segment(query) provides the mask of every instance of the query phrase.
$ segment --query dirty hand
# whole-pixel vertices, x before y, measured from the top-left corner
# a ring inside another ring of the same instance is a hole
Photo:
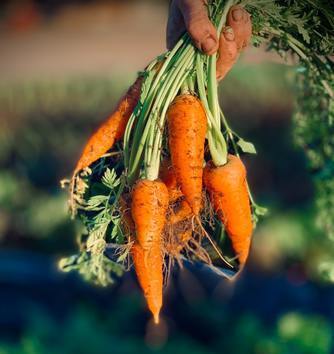
[[[206,6],[206,0],[172,0],[167,27],[167,46],[169,50],[173,47],[184,32],[187,31],[192,39],[195,46],[206,54],[211,55],[218,52],[217,67],[217,78],[222,79],[233,66],[238,58],[239,54],[248,44],[250,40],[252,31],[252,26],[250,16],[247,11],[240,6],[233,6],[229,11],[226,23],[218,39],[216,29],[209,19]]]

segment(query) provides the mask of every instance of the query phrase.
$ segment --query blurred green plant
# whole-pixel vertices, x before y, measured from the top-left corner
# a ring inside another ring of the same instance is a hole
[[[319,80],[320,75],[316,68],[311,67],[306,63],[300,67],[301,75],[299,75],[298,83],[300,88],[299,94],[297,99],[298,103],[298,108],[294,115],[296,138],[296,143],[305,150],[309,163],[309,167],[312,173],[316,189],[316,221],[319,228],[324,231],[329,240],[334,241],[334,142],[333,138],[334,132],[334,64],[329,64],[326,69],[329,79],[327,88],[326,83]],[[318,270],[327,281],[333,281],[334,268],[332,263],[333,253],[329,254],[325,252],[330,261],[324,259],[325,255],[318,261]]]
[[[10,243],[21,238],[44,240],[44,250],[55,251],[54,245],[58,244],[56,252],[68,249],[73,240],[68,236],[74,233],[74,225],[69,221],[66,205],[66,194],[59,189],[59,180],[71,171],[74,156],[78,154],[78,149],[95,124],[103,119],[111,110],[117,98],[128,83],[126,76],[121,78],[71,78],[65,81],[16,83],[0,83],[0,106],[1,118],[0,141],[0,233],[2,241]],[[38,246],[31,243],[28,248]]]
[[[317,196],[318,224],[326,233],[330,239],[334,240],[334,167],[334,142],[333,138],[334,132],[334,64],[327,68],[331,86],[327,90],[319,81],[319,73],[313,68],[305,65],[300,68],[303,74],[299,76],[300,93],[298,96],[298,111],[297,109],[294,116],[296,135],[296,143],[305,150],[309,160],[310,169],[313,173],[317,191]]]
[[[44,81],[40,80],[23,82],[2,82],[0,85],[0,107],[3,112],[7,112],[14,113],[18,116],[25,116],[39,112],[49,116],[58,116],[55,119],[63,120],[63,114],[73,112],[76,114],[93,115],[92,120],[97,119],[96,113],[110,110],[122,92],[132,80],[134,75],[123,75],[120,77],[71,77],[68,79],[48,81]]]
[[[132,297],[127,297],[123,300],[122,311],[114,311],[113,313],[101,315],[88,308],[76,308],[68,319],[61,323],[54,322],[44,314],[37,311],[32,317],[29,329],[18,344],[0,343],[0,354],[71,354],[75,353],[88,354],[106,354],[111,352],[117,354],[144,353],[179,354],[187,352],[197,354],[211,354],[223,352],[245,354],[330,354],[333,344],[333,330],[329,322],[320,316],[312,315],[305,315],[295,312],[288,312],[279,317],[275,325],[271,326],[266,325],[253,314],[248,314],[236,317],[231,314],[214,320],[208,317],[209,312],[205,310],[205,320],[208,326],[218,326],[224,332],[204,347],[199,340],[185,331],[179,330],[169,333],[167,327],[160,327],[155,334],[158,338],[157,342],[152,342],[151,334],[152,328],[148,325],[142,336],[131,330],[140,306]],[[232,322],[234,326],[229,326]]]
[[[296,349],[295,353],[299,352],[304,354],[313,353],[324,354],[329,352],[332,344],[332,330],[330,324],[322,318],[318,316],[309,316],[296,313],[287,313],[280,318],[277,324],[277,333],[282,341],[284,346],[288,348],[287,344]]]

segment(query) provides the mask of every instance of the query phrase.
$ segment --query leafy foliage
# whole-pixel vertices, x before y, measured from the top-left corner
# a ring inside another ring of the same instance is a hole
[[[294,115],[296,143],[305,150],[309,160],[310,168],[314,176],[317,193],[318,223],[331,239],[334,239],[334,142],[333,138],[334,130],[334,62],[331,56],[334,52],[334,9],[329,2],[321,0],[286,1],[248,0],[242,2],[251,13],[255,36],[255,45],[266,41],[270,50],[274,50],[286,59],[292,54],[297,56],[299,60],[297,68],[297,80],[298,84],[296,109]]]
[[[322,0],[290,0],[286,1],[280,0],[273,1],[269,0],[245,0],[241,2],[252,15],[252,21],[256,43],[260,43],[269,38],[271,44],[277,51],[283,54],[290,48],[298,53],[298,49],[302,49],[307,56],[307,61],[312,61],[317,62],[320,55],[331,55],[334,51],[333,35],[334,27],[334,12],[329,2]]]
[[[334,239],[334,182],[333,178],[334,172],[334,142],[333,138],[334,130],[334,112],[333,97],[330,96],[326,89],[317,79],[311,67],[305,67],[298,82],[301,88],[298,100],[298,105],[294,117],[295,122],[296,142],[305,149],[307,155],[309,160],[309,165],[314,177],[317,193],[318,223],[326,232],[331,239]],[[334,75],[332,73],[330,82],[333,84]]]
[[[105,251],[111,241],[121,245],[124,241],[124,237],[121,226],[121,218],[117,209],[117,201],[123,188],[121,182],[114,169],[106,168],[102,166],[105,170],[101,178],[101,182],[92,182],[93,173],[83,178],[85,188],[81,192],[81,196],[77,197],[79,216],[85,228],[85,230],[79,239],[79,245],[80,253],[60,260],[59,265],[60,269],[67,271],[76,270],[87,280],[99,285],[105,286],[113,282],[112,274],[120,276],[124,270],[123,261],[124,257],[120,256],[116,261],[112,260],[105,255]],[[100,165],[94,169],[101,169]]]
[[[192,316],[186,316],[186,311],[183,315],[186,319],[185,323],[190,324],[192,319],[198,319],[188,330],[174,326],[167,338],[160,336],[154,342],[151,335],[155,333],[148,325],[145,337],[134,330],[134,326],[138,324],[138,316],[139,304],[134,297],[126,296],[116,302],[118,310],[109,311],[104,310],[103,314],[92,312],[90,308],[76,307],[70,317],[61,325],[49,318],[37,313],[31,320],[31,329],[25,332],[22,339],[19,343],[1,343],[0,354],[52,354],[89,353],[103,354],[108,353],[111,346],[117,348],[115,353],[143,353],[176,354],[188,352],[195,354],[208,354],[221,353],[223,347],[225,352],[235,352],[241,354],[255,354],[262,353],[275,354],[279,353],[308,354],[331,354],[333,342],[331,325],[329,320],[315,314],[303,315],[296,312],[286,312],[279,317],[274,325],[269,325],[252,313],[240,315],[230,311],[223,307],[225,313],[223,316],[217,315],[208,302],[193,307]],[[204,330],[204,326],[214,333],[218,330],[229,335],[217,335],[207,334]],[[211,339],[208,343],[203,344],[204,332]],[[198,330],[199,337],[194,336],[194,327]]]

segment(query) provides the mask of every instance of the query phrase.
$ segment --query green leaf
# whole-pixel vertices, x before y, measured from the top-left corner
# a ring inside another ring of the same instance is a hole
[[[127,249],[125,250],[121,253],[117,259],[117,263],[120,264],[125,261],[129,254],[129,250],[131,249]]]
[[[250,142],[248,142],[242,139],[238,139],[240,140],[237,142],[238,145],[244,153],[256,154],[257,153],[254,145]]]
[[[102,183],[107,187],[110,189],[114,189],[120,184],[120,180],[118,178],[116,173],[114,169],[110,170],[108,167],[107,170],[105,172],[103,177],[102,178]]]
[[[109,196],[101,195],[97,195],[92,197],[87,201],[87,203],[84,209],[87,211],[97,211],[102,210],[106,207],[103,206],[108,202],[109,198]]]
[[[113,239],[118,236],[120,226],[121,224],[121,218],[115,218],[111,221],[113,222],[114,226],[111,233],[111,238]]]
[[[76,263],[78,259],[78,255],[72,255],[72,256],[61,258],[58,262],[58,269],[65,272],[69,272],[70,271],[74,269],[72,268],[76,268]]]
[[[257,216],[264,216],[268,213],[268,209],[267,208],[256,205],[254,208],[254,211]]]

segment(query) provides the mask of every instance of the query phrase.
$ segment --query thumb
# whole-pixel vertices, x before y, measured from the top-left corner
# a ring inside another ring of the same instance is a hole
[[[192,39],[195,46],[206,54],[211,55],[217,51],[219,45],[217,36],[217,32],[214,26],[209,19],[206,6],[206,0],[177,0],[178,6],[182,14],[185,24],[187,30]]]

